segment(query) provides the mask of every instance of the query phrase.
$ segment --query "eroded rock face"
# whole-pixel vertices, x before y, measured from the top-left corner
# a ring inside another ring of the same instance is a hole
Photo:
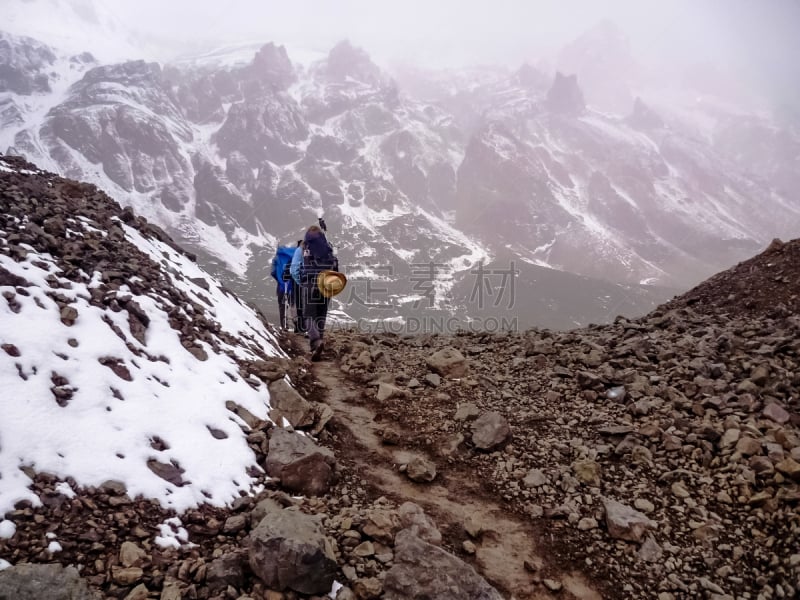
[[[430,598],[441,600],[501,600],[502,596],[475,572],[473,568],[442,549],[423,541],[408,530],[402,530],[395,539],[395,564],[387,573],[384,582],[384,597],[388,600],[422,600]]]
[[[49,77],[47,70],[57,60],[53,50],[44,44],[31,38],[14,36],[0,31],[0,92],[12,92],[18,94],[26,95],[36,92],[51,92]]]
[[[307,594],[324,594],[331,590],[336,568],[336,561],[331,542],[325,535],[317,520],[296,510],[282,510],[269,513],[251,533],[249,539],[249,564],[255,574],[270,588],[281,591],[288,589]]]

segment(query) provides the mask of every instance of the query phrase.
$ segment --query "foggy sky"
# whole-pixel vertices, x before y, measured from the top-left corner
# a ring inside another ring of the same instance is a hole
[[[342,38],[362,47],[379,63],[406,62],[438,67],[496,63],[518,66],[525,60],[536,61],[602,20],[610,19],[627,35],[636,58],[661,64],[678,60],[706,62],[737,73],[755,85],[774,86],[783,95],[800,98],[800,0],[566,0],[552,1],[516,0],[230,0],[224,3],[193,0],[117,0],[113,4],[121,18],[141,31],[175,41],[196,42],[204,39],[217,41],[268,40],[294,47],[326,51]]]
[[[404,63],[433,67],[497,64],[519,67],[525,60],[535,64],[541,59],[553,59],[558,49],[604,19],[610,20],[627,35],[636,60],[659,66],[701,62],[733,74],[771,96],[800,105],[800,0],[229,0],[225,2],[194,0],[39,0],[46,2],[64,2],[84,12],[97,2],[105,13],[113,13],[124,29],[133,29],[148,41],[158,60],[168,60],[224,43],[273,42],[286,45],[290,53],[311,50],[324,53],[344,38],[363,48],[382,66]],[[4,3],[26,5],[29,0],[0,0],[0,15]]]
[[[328,48],[345,37],[382,60],[406,59],[412,62],[421,58],[454,65],[500,62],[516,64],[547,47],[563,44],[605,18],[615,22],[629,37],[636,53],[644,55],[668,53],[731,60],[737,64],[750,58],[760,63],[765,57],[777,59],[786,54],[793,63],[800,52],[800,3],[795,0],[576,0],[541,1],[529,0],[338,0],[230,0],[224,3],[193,0],[116,0],[110,4],[124,21],[141,31],[178,40],[217,40],[266,39],[297,46]]]

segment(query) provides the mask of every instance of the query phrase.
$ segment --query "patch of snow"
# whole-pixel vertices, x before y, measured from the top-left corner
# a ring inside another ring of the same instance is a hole
[[[64,482],[59,482],[55,487],[55,491],[60,494],[68,498],[75,498],[76,494],[68,483]]]
[[[182,547],[192,547],[196,545],[189,542],[188,533],[186,529],[182,526],[181,520],[177,517],[167,518],[162,524],[158,526],[160,535],[156,536],[154,540],[157,545],[162,548],[172,548],[179,549]]]
[[[0,539],[11,539],[15,535],[16,531],[16,525],[12,521],[8,520],[0,520]]]
[[[330,591],[327,595],[330,599],[335,599],[337,595],[339,590],[343,587],[343,585],[337,581],[334,580],[332,587]]]

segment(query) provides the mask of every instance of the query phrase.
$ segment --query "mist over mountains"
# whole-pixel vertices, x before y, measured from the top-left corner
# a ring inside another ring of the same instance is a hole
[[[564,47],[554,68],[525,64],[514,70],[489,67],[432,71],[410,66],[391,74],[373,62],[367,50],[342,41],[319,59],[301,62],[284,47],[271,42],[233,46],[167,64],[135,60],[109,63],[85,52],[66,51],[48,41],[3,34],[0,40],[0,152],[21,155],[44,168],[97,185],[167,230],[247,299],[268,307],[273,295],[267,267],[277,242],[290,244],[323,213],[342,264],[347,266],[352,286],[336,312],[343,320],[404,321],[422,315],[477,319],[506,315],[519,318],[519,327],[534,324],[563,328],[613,319],[616,314],[639,315],[707,276],[759,251],[774,237],[794,238],[800,228],[798,130],[730,95],[706,77],[706,93],[657,82],[634,58],[623,34],[606,21]],[[107,22],[96,18],[97,37],[110,39]],[[515,273],[513,290],[505,273]]]

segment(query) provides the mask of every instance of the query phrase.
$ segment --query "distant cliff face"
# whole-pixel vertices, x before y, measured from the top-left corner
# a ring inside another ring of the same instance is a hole
[[[454,289],[468,285],[479,262],[547,267],[613,284],[649,283],[682,288],[764,246],[773,237],[790,237],[800,224],[800,210],[790,197],[798,173],[790,158],[800,136],[770,134],[769,122],[752,116],[744,127],[722,113],[702,117],[718,123],[708,138],[699,135],[690,118],[636,102],[627,118],[598,113],[584,96],[583,79],[567,73],[551,79],[529,66],[515,73],[445,74],[413,89],[424,92],[424,99],[414,99],[372,62],[366,52],[342,42],[327,58],[304,69],[294,64],[284,48],[267,43],[246,62],[226,66],[187,62],[161,67],[141,61],[98,66],[90,60],[69,59],[33,40],[4,36],[5,79],[0,78],[0,146],[67,175],[96,182],[191,246],[207,264],[236,278],[241,291],[255,300],[269,294],[262,277],[276,243],[290,243],[325,213],[343,263],[366,280],[377,281],[376,267],[391,270],[383,305],[391,316],[401,316],[415,296],[411,273],[423,264],[437,264],[436,305],[465,315],[476,308],[456,303]],[[769,157],[747,154],[754,141],[770,150]],[[371,313],[369,302],[351,308],[358,316]]]

